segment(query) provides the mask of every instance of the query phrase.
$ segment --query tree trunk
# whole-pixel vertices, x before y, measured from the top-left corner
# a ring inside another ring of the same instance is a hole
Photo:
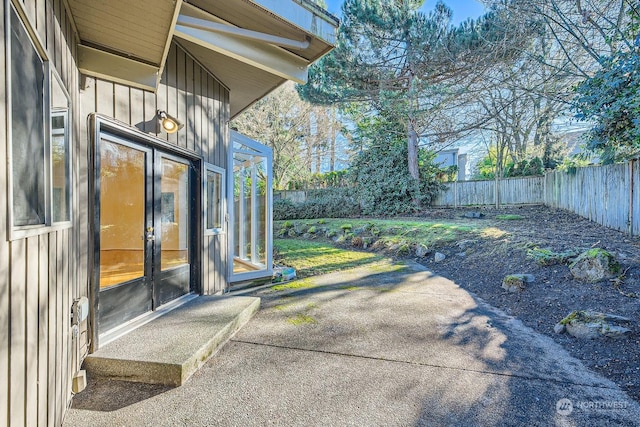
[[[409,121],[407,126],[408,126],[407,132],[408,142],[408,164],[409,170],[411,177],[419,182],[418,152],[418,136],[413,125],[411,121]]]

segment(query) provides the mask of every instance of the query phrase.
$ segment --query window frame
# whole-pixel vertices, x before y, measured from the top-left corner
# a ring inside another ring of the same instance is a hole
[[[203,204],[204,234],[208,236],[225,234],[227,228],[226,213],[226,169],[204,162],[202,183],[203,181]],[[208,228],[208,211],[209,207],[208,192],[208,173],[211,172],[220,175],[220,204],[217,208],[219,213],[221,227]]]
[[[7,0],[5,4],[5,38],[5,56],[8,62],[12,60],[12,36],[11,15],[15,13],[34,50],[42,62],[44,75],[42,104],[43,108],[43,130],[44,140],[42,144],[44,155],[44,220],[41,224],[21,225],[15,225],[14,204],[13,129],[12,95],[11,84],[13,77],[11,67],[7,65],[5,81],[7,89],[6,94],[7,118],[7,197],[8,240],[12,241],[42,234],[61,229],[71,228],[73,221],[73,199],[74,195],[73,176],[73,159],[72,128],[71,124],[73,115],[72,100],[60,77],[52,64],[49,56],[43,44],[28,18],[20,2],[12,0]],[[52,114],[54,110],[58,112],[65,109],[65,145],[67,149],[66,155],[68,160],[65,172],[69,190],[68,199],[69,219],[53,223],[53,213],[52,120]],[[52,84],[58,84],[67,100],[67,106],[63,108],[52,108]]]

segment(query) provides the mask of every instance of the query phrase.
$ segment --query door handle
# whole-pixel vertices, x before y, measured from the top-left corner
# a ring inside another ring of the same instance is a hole
[[[148,227],[146,230],[146,239],[149,243],[149,241],[154,241],[155,239],[154,228],[152,227]]]

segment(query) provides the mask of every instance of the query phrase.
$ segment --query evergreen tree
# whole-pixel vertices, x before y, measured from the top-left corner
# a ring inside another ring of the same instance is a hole
[[[336,48],[310,69],[309,83],[298,88],[303,98],[319,103],[367,102],[376,111],[402,125],[406,145],[408,173],[415,182],[420,180],[418,142],[425,128],[433,124],[435,108],[449,100],[455,99],[470,84],[470,80],[481,78],[481,69],[516,51],[516,41],[528,32],[503,22],[500,14],[492,12],[476,22],[471,20],[454,29],[451,24],[451,10],[440,1],[428,15],[418,10],[424,1],[416,0],[346,0],[342,8],[343,21],[340,27]]]

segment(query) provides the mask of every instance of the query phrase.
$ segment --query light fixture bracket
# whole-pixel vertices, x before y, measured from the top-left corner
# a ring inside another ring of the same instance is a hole
[[[160,125],[161,129],[165,131],[166,133],[171,134],[175,133],[184,127],[184,123],[183,123],[177,118],[168,114],[165,110],[157,110],[157,118]]]

